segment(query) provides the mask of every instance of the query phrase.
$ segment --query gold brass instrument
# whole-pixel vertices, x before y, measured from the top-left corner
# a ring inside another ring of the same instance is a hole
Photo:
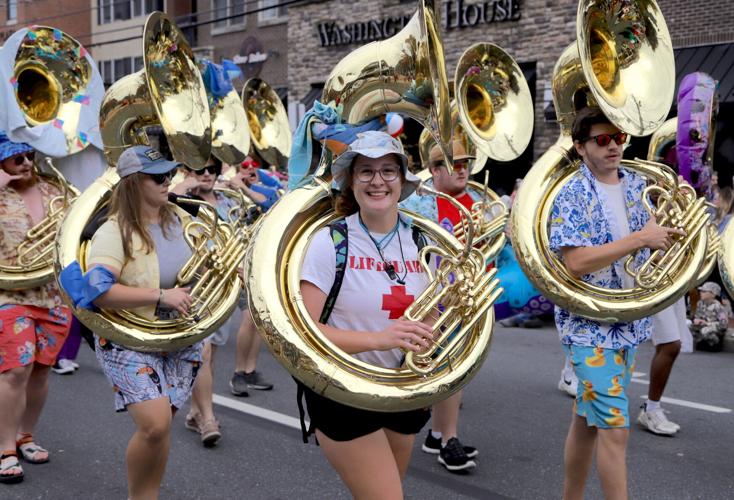
[[[147,19],[143,35],[144,70],[121,79],[109,89],[103,101],[100,114],[100,127],[110,168],[78,198],[61,226],[57,240],[56,274],[77,260],[83,271],[87,270],[86,256],[89,242],[81,237],[84,228],[107,202],[110,194],[119,179],[113,166],[124,149],[133,145],[148,143],[146,127],[160,125],[165,133],[174,158],[193,168],[202,168],[209,158],[212,135],[205,89],[191,50],[182,33],[164,13],[154,12]],[[107,310],[96,312],[74,307],[73,312],[81,322],[102,337],[140,351],[167,351],[179,349],[203,339],[222,324],[236,306],[242,285],[234,268],[229,269],[230,261],[236,258],[224,252],[219,259],[217,252],[203,253],[201,240],[206,239],[217,249],[226,248],[234,233],[233,227],[219,222],[211,206],[199,210],[199,218],[204,221],[185,225],[186,239],[195,251],[193,257],[181,272],[180,278],[198,277],[196,303],[188,316],[169,320],[150,320],[129,311]],[[197,269],[199,261],[204,263],[206,269]],[[203,277],[209,269],[215,270]]]
[[[436,7],[434,0],[420,0],[417,11],[401,31],[387,40],[369,43],[353,51],[342,59],[331,72],[324,87],[322,102],[336,107],[344,122],[355,124],[392,111],[413,118],[424,126],[431,133],[443,152],[448,170],[453,168],[451,153],[451,124],[448,83]]]
[[[330,184],[318,178],[311,184],[290,192],[268,211],[257,226],[251,238],[245,263],[251,312],[260,332],[272,353],[290,373],[319,394],[351,406],[380,411],[398,411],[424,407],[447,397],[464,386],[480,367],[487,354],[494,320],[491,304],[501,292],[493,272],[486,273],[486,262],[477,250],[471,248],[472,235],[466,244],[462,244],[434,222],[411,213],[412,220],[436,242],[430,251],[440,252],[444,260],[433,278],[446,286],[448,274],[455,272],[458,276],[448,293],[451,297],[462,297],[451,301],[452,311],[441,323],[448,327],[462,322],[462,330],[469,330],[466,335],[443,345],[444,353],[432,363],[428,356],[411,357],[416,372],[409,368],[389,369],[365,363],[341,351],[323,335],[304,307],[300,291],[301,267],[305,253],[315,233],[335,219]],[[415,319],[430,315],[439,283],[435,283],[405,312]]]
[[[674,246],[687,246],[675,263],[665,267],[664,274],[651,262],[644,267],[657,276],[648,283],[645,276],[637,276],[635,289],[617,290],[595,287],[572,276],[558,256],[550,251],[548,229],[553,203],[560,189],[577,173],[578,161],[574,157],[571,128],[579,99],[585,97],[588,104],[597,104],[616,127],[635,135],[646,135],[658,128],[665,119],[672,102],[675,78],[672,45],[664,19],[656,3],[651,0],[636,0],[619,9],[599,0],[583,0],[579,3],[577,21],[577,41],[564,51],[555,66],[552,86],[554,102],[561,129],[559,140],[535,164],[525,178],[517,194],[511,216],[513,247],[524,272],[537,288],[552,302],[579,315],[606,322],[630,321],[653,314],[671,304],[690,288],[699,274],[705,259],[707,243],[705,207],[693,198],[685,183],[679,184],[674,173],[662,164],[622,160],[622,166],[638,173],[657,185],[657,190],[667,194],[658,198],[664,206],[672,208],[670,225],[686,229],[687,237],[674,237]],[[641,285],[661,282],[659,287],[647,288]]]
[[[307,185],[289,192],[259,220],[250,237],[245,263],[250,310],[261,335],[276,358],[292,375],[319,394],[348,405],[377,411],[399,411],[429,406],[461,389],[479,369],[487,353],[494,321],[492,302],[501,293],[493,272],[486,273],[486,262],[481,252],[473,248],[475,231],[469,215],[460,207],[465,216],[467,236],[463,244],[435,222],[409,212],[413,221],[436,244],[432,249],[444,258],[433,276],[435,282],[406,312],[414,318],[427,317],[435,312],[431,304],[440,299],[452,308],[441,324],[448,328],[461,323],[464,335],[458,335],[455,340],[439,339],[441,352],[434,346],[431,353],[411,357],[410,365],[395,369],[371,365],[343,352],[326,338],[304,307],[300,290],[301,268],[305,254],[315,234],[335,219],[328,161],[322,161],[318,171],[321,175]],[[423,1],[406,29],[381,45],[372,44],[358,49],[339,63],[325,87],[323,102],[337,103],[346,122],[365,120],[385,111],[396,102],[401,112],[425,122],[439,116],[431,125],[439,138],[450,146],[450,124],[446,123],[448,102],[442,53],[433,2]],[[450,288],[436,300],[441,285]],[[418,68],[420,73],[406,74],[407,68]],[[458,278],[450,285],[448,277],[452,272]]]
[[[253,146],[261,158],[270,164],[282,167],[286,165],[290,155],[291,143],[291,134],[287,114],[281,100],[276,93],[264,80],[257,78],[251,78],[244,84],[241,99],[246,114]]]
[[[246,122],[248,118],[242,106],[241,100],[236,91],[233,89],[223,97],[219,98],[209,93],[207,95],[211,116],[212,134],[211,153],[223,162],[232,165],[239,165],[246,157],[250,149],[251,141],[250,132]]]
[[[83,46],[67,34],[55,28],[35,25],[22,39],[15,55],[12,80],[14,84],[14,100],[5,100],[4,106],[17,106],[25,119],[28,127],[42,125],[54,120],[62,130],[66,139],[66,154],[78,153],[88,145],[78,139],[77,123],[81,105],[77,97],[83,94],[91,79],[92,71]],[[0,264],[0,290],[24,290],[41,286],[53,280],[53,245],[57,229],[68,208],[79,193],[54,166],[50,158],[44,157],[46,171],[34,164],[35,172],[60,189],[62,194],[52,199],[47,208],[45,218],[29,230],[18,249],[17,262]]]
[[[57,230],[73,200],[79,195],[78,190],[66,181],[62,174],[56,170],[50,158],[45,157],[46,168],[53,174],[40,173],[47,181],[56,185],[60,188],[62,194],[51,199],[44,218],[30,229],[17,249],[17,259],[16,264],[0,264],[0,289],[9,290],[24,290],[41,286],[53,279],[53,250]]]

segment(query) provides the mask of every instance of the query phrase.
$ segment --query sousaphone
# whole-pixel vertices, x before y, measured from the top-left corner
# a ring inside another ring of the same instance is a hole
[[[655,0],[642,0],[613,4],[600,0],[583,0],[579,3],[576,23],[577,41],[566,48],[555,65],[552,85],[553,99],[561,130],[560,138],[534,165],[525,178],[516,196],[511,216],[512,240],[517,259],[530,280],[552,302],[579,315],[610,323],[639,319],[666,308],[688,290],[695,281],[706,258],[707,237],[705,227],[708,218],[704,202],[687,183],[679,183],[674,172],[665,165],[641,160],[622,160],[622,166],[635,171],[648,179],[659,200],[658,205],[648,205],[661,225],[685,229],[686,237],[674,237],[674,244],[664,256],[657,252],[635,273],[635,288],[618,290],[594,286],[572,276],[563,263],[549,248],[549,224],[553,203],[560,189],[577,172],[579,162],[574,155],[571,128],[579,101],[589,105],[596,104],[619,129],[636,136],[649,135],[663,123],[673,101],[675,70],[671,40],[663,17]],[[631,259],[625,263],[631,271]]]
[[[147,127],[162,127],[175,160],[194,168],[202,168],[209,158],[211,145],[211,124],[204,85],[185,37],[175,24],[162,12],[154,12],[147,19],[143,34],[144,69],[122,78],[109,89],[103,101],[100,114],[100,125],[109,167],[105,174],[84,192],[72,207],[57,236],[56,275],[76,261],[85,272],[88,241],[83,231],[108,201],[112,190],[119,180],[114,166],[123,150],[137,144],[149,144]],[[97,334],[112,341],[139,351],[169,351],[179,349],[203,339],[223,324],[237,304],[241,283],[234,273],[227,270],[222,274],[200,275],[192,294],[196,305],[192,309],[195,313],[182,318],[169,320],[149,320],[129,311],[102,310],[97,312],[75,307],[68,296],[64,297],[78,319]],[[205,220],[196,223],[217,248],[226,248],[234,239],[230,228],[216,225],[216,218],[206,218],[207,211],[200,211]],[[200,259],[208,250],[208,243],[186,235],[195,252],[188,267],[179,273],[179,277],[197,272]],[[212,271],[211,264],[206,272]]]

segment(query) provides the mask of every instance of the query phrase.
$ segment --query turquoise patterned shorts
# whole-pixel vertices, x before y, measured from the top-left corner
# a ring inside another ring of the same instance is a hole
[[[575,413],[586,419],[588,425],[603,429],[612,428],[629,428],[629,401],[625,392],[634,370],[635,346],[621,349],[607,349],[599,347],[588,347],[572,345],[563,345],[570,360],[578,380],[578,386],[575,404]]]

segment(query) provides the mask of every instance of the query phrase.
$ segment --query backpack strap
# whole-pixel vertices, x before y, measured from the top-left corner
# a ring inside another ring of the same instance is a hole
[[[325,324],[328,320],[333,309],[342,284],[346,269],[348,250],[348,229],[346,219],[342,218],[335,221],[329,225],[331,237],[333,242],[336,256],[335,270],[336,270],[334,282],[327,297],[325,304],[319,319],[320,323]]]

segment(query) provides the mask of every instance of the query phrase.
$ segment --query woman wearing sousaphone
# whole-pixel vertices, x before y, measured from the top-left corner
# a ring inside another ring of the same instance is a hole
[[[84,277],[86,289],[82,300],[65,285],[79,307],[96,307],[108,310],[128,310],[150,320],[167,319],[179,314],[186,314],[191,303],[190,289],[176,286],[177,274],[193,252],[183,237],[183,228],[191,217],[185,211],[168,201],[170,182],[179,164],[165,159],[158,151],[146,146],[132,146],[120,155],[116,168],[121,179],[112,193],[108,220],[96,231],[91,241],[87,265],[88,271]],[[129,411],[136,427],[126,450],[128,489],[131,498],[156,498],[165,470],[169,449],[172,417],[190,396],[194,380],[201,361],[201,343],[171,352],[141,352],[133,350],[95,335],[95,349],[98,361],[114,390],[116,411]]]
[[[359,134],[331,168],[339,191],[335,209],[341,218],[316,234],[305,256],[301,277],[301,291],[305,307],[324,335],[339,348],[362,361],[388,368],[401,367],[403,355],[401,350],[420,351],[432,339],[431,328],[426,324],[401,318],[405,309],[427,286],[429,281],[418,261],[419,242],[410,220],[398,212],[398,202],[409,196],[417,186],[418,179],[407,171],[407,158],[399,141],[383,132],[370,131]],[[429,410],[422,409],[392,413],[384,413],[354,408],[328,399],[303,386],[311,425],[327,458],[355,498],[400,498],[415,436],[429,419]]]

